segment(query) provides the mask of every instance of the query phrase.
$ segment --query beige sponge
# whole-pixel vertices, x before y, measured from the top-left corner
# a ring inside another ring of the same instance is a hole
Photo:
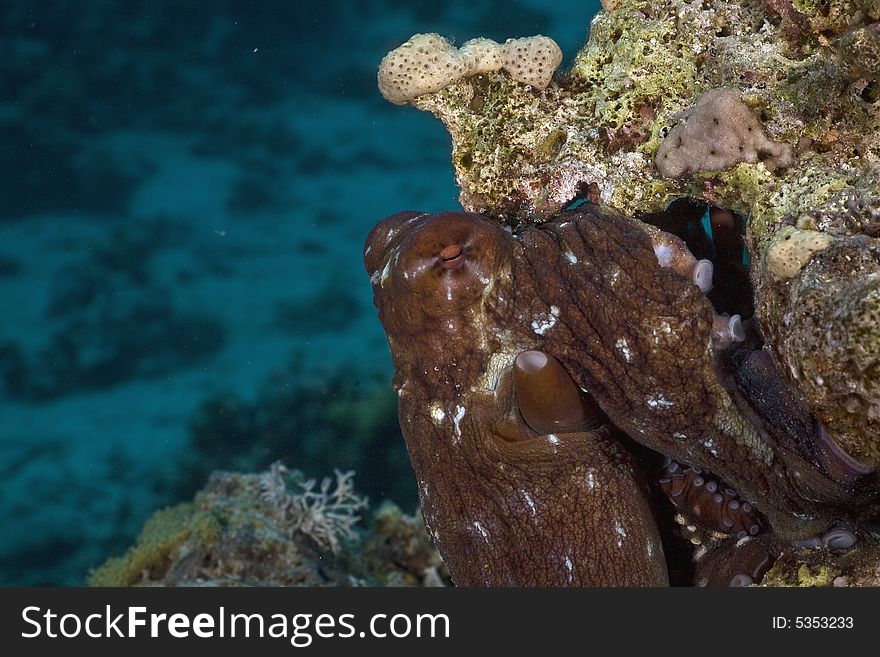
[[[542,90],[548,86],[556,69],[562,61],[562,53],[558,45],[551,38],[540,35],[510,40],[502,45],[490,39],[480,38],[465,42],[460,49],[455,48],[449,40],[437,34],[415,34],[402,45],[389,53],[382,59],[378,72],[378,86],[384,97],[394,104],[404,104],[421,95],[436,92],[469,75],[485,74],[504,68],[513,79]]]
[[[493,40],[486,38],[477,38],[465,42],[460,49],[461,55],[473,61],[471,74],[483,74],[496,71],[502,68],[502,46]]]
[[[800,230],[790,226],[785,226],[773,238],[768,248],[766,258],[766,265],[769,271],[780,279],[789,279],[795,277],[814,254],[827,248],[832,240],[831,236],[821,232],[809,230]]]
[[[562,61],[562,51],[553,39],[542,35],[508,40],[502,47],[502,60],[504,68],[512,78],[520,82],[543,90],[548,86],[555,71]]]
[[[403,104],[422,94],[435,92],[471,73],[476,61],[473,56],[465,56],[446,39],[438,34],[415,34],[408,41],[386,55],[380,63],[378,74],[378,84],[380,91],[386,99],[395,104]]]
[[[770,170],[791,165],[793,152],[789,145],[772,141],[765,134],[759,121],[733,88],[717,88],[704,93],[692,107],[685,111],[681,122],[671,130],[658,149],[655,161],[657,168],[663,176],[675,178],[690,173],[725,169],[741,162],[755,163],[761,160]]]

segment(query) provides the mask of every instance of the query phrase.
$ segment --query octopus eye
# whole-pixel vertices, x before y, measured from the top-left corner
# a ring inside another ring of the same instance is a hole
[[[440,263],[442,268],[448,270],[453,270],[463,265],[465,261],[464,250],[462,245],[455,243],[443,248],[439,254]]]
[[[403,229],[409,232],[397,248],[397,256],[391,259],[394,276],[394,295],[399,300],[408,299],[412,310],[418,308],[424,315],[436,317],[459,311],[482,299],[487,287],[496,275],[506,249],[505,234],[499,227],[475,215],[459,212],[449,212],[425,217]]]

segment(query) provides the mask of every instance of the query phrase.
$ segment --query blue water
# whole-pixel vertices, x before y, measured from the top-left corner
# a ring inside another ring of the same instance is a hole
[[[361,262],[362,241],[376,220],[401,209],[453,209],[457,199],[445,130],[432,116],[386,103],[375,89],[375,70],[380,57],[416,32],[439,32],[459,42],[481,35],[497,39],[543,33],[558,40],[570,64],[599,2],[508,0],[301,2],[247,0],[133,3],[105,1],[44,3],[6,0],[0,5],[0,133],[4,154],[0,193],[0,584],[72,585],[82,583],[88,570],[129,545],[153,509],[190,498],[213,468],[255,471],[277,459],[318,478],[337,468],[356,470],[355,485],[375,502],[387,497],[412,510],[417,502],[412,475],[396,425],[390,359]]]

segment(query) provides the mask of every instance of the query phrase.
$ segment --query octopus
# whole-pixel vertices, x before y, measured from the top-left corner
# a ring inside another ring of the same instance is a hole
[[[457,586],[664,586],[669,584],[742,585],[756,582],[782,552],[806,545],[848,550],[863,532],[877,531],[878,480],[873,470],[849,456],[821,426],[763,348],[756,323],[713,306],[714,265],[669,228],[690,223],[674,209],[650,224],[600,206],[583,205],[547,223],[514,230],[469,212],[400,212],[381,221],[368,235],[363,256],[394,363],[400,425],[417,480],[424,521]],[[718,547],[684,575],[675,559],[670,518],[678,513],[684,524]]]

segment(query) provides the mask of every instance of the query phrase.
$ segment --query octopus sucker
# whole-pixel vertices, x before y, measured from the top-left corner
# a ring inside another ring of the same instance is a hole
[[[737,314],[716,311],[706,294],[714,284],[711,263],[693,256],[680,238],[605,208],[586,204],[544,224],[510,231],[478,215],[464,212],[399,213],[380,223],[366,240],[365,263],[394,361],[398,399],[401,428],[419,484],[423,512],[455,582],[462,585],[666,585],[669,578],[657,522],[668,511],[653,503],[645,472],[655,467],[657,454],[670,460],[660,482],[676,509],[711,532],[757,541],[749,563],[732,571],[713,559],[700,566],[697,577],[725,585],[759,580],[766,563],[761,554],[778,554],[794,541],[827,535],[827,545],[846,545],[849,535],[835,527],[858,527],[878,498],[868,472],[827,437],[762,347],[759,332]],[[736,231],[736,217],[714,213],[720,230]]]
[[[709,474],[696,467],[684,467],[668,458],[658,483],[673,506],[687,518],[707,529],[741,538],[747,536],[755,536],[761,529],[762,523],[757,513],[750,503],[741,501],[736,491],[710,478]]]
[[[735,342],[743,342],[746,338],[746,331],[741,317],[738,313],[731,316],[725,315],[715,315],[713,322],[712,335],[711,336],[713,347],[717,349],[725,349]]]

